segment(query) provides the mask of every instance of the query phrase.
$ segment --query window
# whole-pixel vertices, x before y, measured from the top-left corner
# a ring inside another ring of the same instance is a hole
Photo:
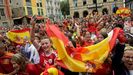
[[[0,0],[0,4],[3,4],[3,0]]]
[[[8,22],[3,22],[3,26],[6,27],[8,26]]]
[[[0,14],[1,16],[5,16],[4,9],[5,8],[1,8],[0,10]]]
[[[50,5],[52,5],[52,1],[50,1]]]
[[[42,3],[40,3],[40,7],[42,7]]]
[[[31,0],[26,0],[26,2],[31,2]]]
[[[13,0],[10,0],[10,4],[12,1]]]
[[[40,10],[40,8],[38,8],[38,15],[41,15]]]
[[[93,0],[93,4],[96,4],[97,2],[97,0]]]
[[[131,9],[133,9],[133,4],[131,2],[130,7],[131,5]]]
[[[32,8],[31,7],[27,7],[28,13],[28,15],[33,15],[32,12]]]
[[[43,9],[41,9],[41,15],[45,15],[43,13]]]
[[[60,2],[58,2],[58,5],[60,5]]]
[[[77,7],[77,0],[73,0],[74,6]]]
[[[86,5],[87,4],[86,0],[83,0],[83,5]]]
[[[39,3],[37,3],[37,7],[39,7]]]
[[[12,8],[12,13],[14,16],[14,12]]]
[[[56,9],[56,13],[58,13],[58,9]]]
[[[18,5],[18,2],[15,4]]]
[[[107,2],[107,0],[103,0],[103,2]]]
[[[26,0],[26,4],[27,6],[31,6],[31,0]]]
[[[48,13],[50,13],[50,10],[48,8]]]

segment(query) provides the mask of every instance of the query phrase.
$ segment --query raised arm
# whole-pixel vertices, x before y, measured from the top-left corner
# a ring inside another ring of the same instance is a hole
[[[38,51],[40,47],[39,43],[35,40],[35,27],[36,23],[35,23],[34,19],[31,19],[31,22],[32,26],[30,34],[31,38],[32,39],[30,39],[33,44]]]
[[[99,24],[102,22],[103,18],[102,16],[96,23]]]

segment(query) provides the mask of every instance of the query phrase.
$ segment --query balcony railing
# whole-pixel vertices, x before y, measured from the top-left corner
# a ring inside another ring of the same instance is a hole
[[[88,5],[88,8],[94,8],[97,6],[94,4],[90,4],[92,5]],[[96,5],[98,6],[97,7],[102,7],[104,5],[101,3]]]

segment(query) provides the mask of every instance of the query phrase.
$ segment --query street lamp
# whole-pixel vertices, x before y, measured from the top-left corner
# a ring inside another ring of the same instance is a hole
[[[95,6],[96,4],[95,8],[96,6],[96,11],[98,11],[97,6],[97,0],[95,0]]]
[[[97,0],[93,0],[93,2],[95,5],[95,10],[97,11],[98,10],[97,7]]]

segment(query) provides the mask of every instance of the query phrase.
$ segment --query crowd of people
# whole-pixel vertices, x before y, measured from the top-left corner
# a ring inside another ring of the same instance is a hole
[[[102,68],[100,68],[94,73],[85,73],[73,72],[57,64],[58,57],[58,53],[54,47],[53,48],[52,42],[48,36],[47,37],[46,28],[46,23],[43,23],[37,24],[34,19],[31,19],[31,25],[15,26],[11,29],[6,30],[5,32],[1,32],[0,37],[0,75],[51,75],[49,71],[47,70],[49,67],[53,67],[54,69],[58,70],[58,75],[72,75],[70,74],[79,75],[133,75],[133,24],[133,20],[132,16],[127,17],[123,17],[116,15],[107,15],[109,14],[100,15],[96,13],[95,12],[92,16],[88,16],[84,18],[69,18],[62,20],[64,21],[56,22],[51,22],[51,24],[53,24],[57,26],[60,30],[63,33],[67,36],[69,40],[69,45],[65,48],[69,50],[68,53],[69,54],[70,54],[72,58],[74,53],[70,52],[69,51],[71,51],[71,49],[75,49],[77,47],[81,47],[90,46],[98,43],[105,39],[110,31],[117,27],[121,28],[120,32],[118,35],[118,39],[116,42],[115,46],[111,52],[110,53],[108,57],[102,65]],[[7,39],[6,32],[7,32],[11,30],[20,30],[25,28],[30,28],[30,39],[25,38],[22,40],[24,40],[23,44],[17,44],[12,41],[8,38]]]

